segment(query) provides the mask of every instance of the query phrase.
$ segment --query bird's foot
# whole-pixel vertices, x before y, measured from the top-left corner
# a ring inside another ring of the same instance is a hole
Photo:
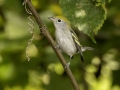
[[[60,48],[58,44],[54,47],[58,49]]]
[[[61,50],[59,45],[57,44],[55,47],[55,48],[60,50],[61,53],[63,51]]]
[[[71,62],[68,62],[65,67],[66,70],[69,66],[71,64],[69,63]]]

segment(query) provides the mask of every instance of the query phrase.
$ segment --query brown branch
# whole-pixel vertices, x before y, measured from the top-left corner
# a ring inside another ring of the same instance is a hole
[[[58,57],[60,61],[64,68],[66,66],[66,62],[63,56],[60,51],[61,50],[59,50],[55,48],[56,44],[55,42],[48,31],[48,30],[44,24],[43,23],[43,22],[34,8],[30,1],[31,0],[27,0],[25,4],[27,4],[29,9],[34,17],[40,29],[40,33],[41,31],[42,33],[47,39],[50,43],[55,52]],[[74,90],[80,90],[80,89],[71,71],[69,67],[66,69],[65,70],[73,86]]]

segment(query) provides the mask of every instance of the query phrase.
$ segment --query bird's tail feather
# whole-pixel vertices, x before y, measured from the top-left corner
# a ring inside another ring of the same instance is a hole
[[[82,46],[81,50],[82,50],[83,53],[85,51],[88,50],[92,51],[96,49],[91,47]]]
[[[79,50],[81,61],[84,62],[82,51],[80,46],[80,50]]]
[[[82,63],[84,61],[82,52],[82,48],[77,44],[76,44],[78,52],[79,54],[80,52],[80,56]]]

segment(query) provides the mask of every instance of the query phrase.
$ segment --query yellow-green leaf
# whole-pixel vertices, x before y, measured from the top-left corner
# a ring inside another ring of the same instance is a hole
[[[98,30],[100,29],[103,24],[105,19],[106,19],[106,14],[105,1],[103,0],[94,0],[96,1],[92,0],[60,0],[60,2],[59,2],[62,9],[62,12],[65,17],[66,15],[66,17],[71,23],[72,24],[75,26],[81,31],[86,34],[96,43],[95,39],[94,38],[94,34],[97,34]]]

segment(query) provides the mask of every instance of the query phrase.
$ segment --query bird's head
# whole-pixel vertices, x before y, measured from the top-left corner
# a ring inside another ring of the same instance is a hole
[[[55,26],[55,28],[70,28],[70,23],[65,17],[61,16],[57,16],[53,17],[49,17],[50,20],[52,20]]]

